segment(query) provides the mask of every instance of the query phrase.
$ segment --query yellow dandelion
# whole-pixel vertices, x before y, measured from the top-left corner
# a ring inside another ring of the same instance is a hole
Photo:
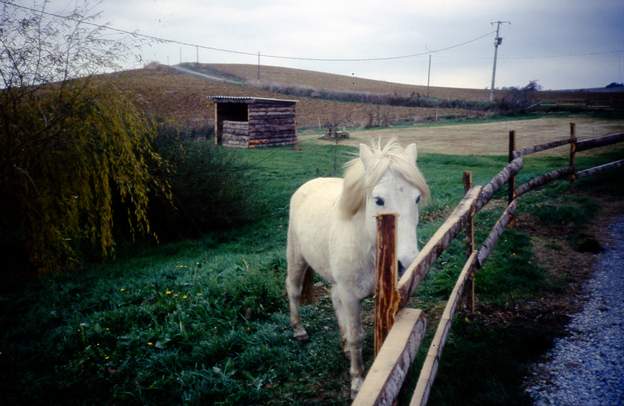
[[[149,341],[147,343],[148,346],[153,346],[154,345],[153,342]]]
[[[166,295],[171,295],[173,292],[172,291],[167,289],[165,292]]]

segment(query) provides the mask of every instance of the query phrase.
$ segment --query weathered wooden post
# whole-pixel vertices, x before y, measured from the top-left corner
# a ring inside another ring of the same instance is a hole
[[[397,215],[393,213],[377,215],[377,222],[376,274],[375,317],[374,352],[376,356],[395,321],[395,316],[399,308],[400,298],[397,288],[398,280],[398,266],[396,252],[397,228]]]
[[[515,131],[510,129],[509,134],[509,141],[508,162],[511,163],[514,158],[514,153],[516,148]],[[515,197],[515,175],[511,175],[508,182],[508,204],[511,204]],[[509,224],[509,227],[513,227],[515,222],[513,218],[512,218]]]
[[[569,178],[570,182],[574,182],[576,178],[576,173],[575,158],[577,147],[577,142],[575,126],[575,122],[570,122],[570,148],[569,165],[572,171]]]
[[[515,135],[515,131],[511,130],[509,133],[509,141],[508,162],[511,163],[514,158],[514,152],[516,148]],[[508,204],[510,204],[515,197],[515,175],[511,175],[509,179],[508,196]]]
[[[466,227],[466,241],[467,257],[470,257],[475,249],[474,219],[475,212],[474,206],[470,213]],[[473,273],[469,278],[467,282],[466,306],[471,312],[475,312],[475,278]],[[473,181],[472,178],[472,172],[468,171],[464,171],[463,175],[464,189],[466,194],[472,186]]]

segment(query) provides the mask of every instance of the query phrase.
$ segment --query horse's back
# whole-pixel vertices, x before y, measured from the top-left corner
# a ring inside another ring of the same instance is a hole
[[[342,189],[342,178],[316,178],[303,184],[291,197],[288,239],[289,249],[295,249],[316,272],[331,280],[328,261],[329,235],[336,217],[337,207]]]

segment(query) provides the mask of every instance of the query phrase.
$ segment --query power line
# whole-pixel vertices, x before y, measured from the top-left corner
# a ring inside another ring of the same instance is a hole
[[[78,22],[86,25],[130,35],[134,37],[139,37],[163,43],[168,43],[204,49],[208,50],[248,56],[257,56],[259,53],[215,47],[166,38],[148,34],[143,34],[114,27],[104,24],[100,24],[84,21],[74,17],[57,14],[20,5],[10,2],[0,0],[0,3],[14,7],[19,8],[54,17]],[[384,57],[354,58],[320,58],[293,56],[267,54],[261,53],[263,57],[275,59],[306,61],[339,62],[359,62],[392,60],[412,58],[445,51],[470,44],[488,36],[496,31],[490,31],[469,40],[442,48],[416,53],[404,55]]]
[[[463,46],[477,41],[490,35],[496,31],[490,31],[472,39],[456,44],[442,48],[424,51],[417,53],[397,56],[364,58],[318,58],[298,57],[262,54],[262,56],[279,59],[281,59],[311,61],[334,62],[353,62],[378,61],[404,59],[428,55],[433,53],[437,53]]]

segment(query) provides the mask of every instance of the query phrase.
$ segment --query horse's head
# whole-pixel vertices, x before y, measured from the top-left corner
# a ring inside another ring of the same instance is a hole
[[[376,235],[376,216],[381,213],[398,213],[397,242],[397,255],[399,262],[399,277],[418,254],[417,229],[419,218],[419,205],[429,197],[429,190],[424,178],[416,165],[417,149],[415,144],[411,144],[404,149],[394,141],[391,141],[382,148],[380,145],[370,147],[364,144],[360,144],[360,156],[350,164],[345,175],[343,195],[341,197],[341,204],[344,210],[351,211],[352,215],[363,209],[366,226],[366,231],[371,241],[375,241]],[[356,208],[356,200],[360,200]],[[352,194],[350,200],[348,194]]]

